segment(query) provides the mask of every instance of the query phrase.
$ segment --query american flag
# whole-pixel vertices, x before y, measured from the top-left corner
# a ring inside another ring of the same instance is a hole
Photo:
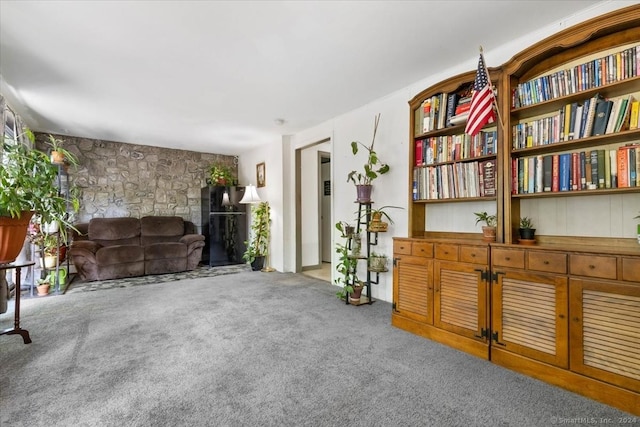
[[[476,135],[486,123],[494,123],[495,117],[495,113],[493,109],[494,97],[493,91],[487,73],[482,53],[480,55],[471,103],[468,120],[464,132],[472,136]]]

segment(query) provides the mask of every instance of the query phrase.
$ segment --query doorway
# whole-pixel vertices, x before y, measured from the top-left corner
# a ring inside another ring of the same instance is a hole
[[[331,264],[332,252],[331,247],[332,229],[331,225],[332,217],[331,166],[331,141],[327,139],[296,150],[295,163],[296,178],[295,182],[296,188],[296,271],[327,281],[331,283]]]

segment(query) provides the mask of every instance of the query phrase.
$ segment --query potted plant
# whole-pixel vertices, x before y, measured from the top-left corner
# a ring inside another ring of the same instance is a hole
[[[380,162],[377,154],[374,150],[375,139],[380,118],[380,113],[375,118],[373,136],[371,144],[367,146],[357,141],[351,141],[352,154],[355,156],[359,153],[359,145],[367,151],[367,159],[362,171],[353,170],[348,175],[347,182],[351,181],[356,185],[357,193],[357,201],[360,203],[369,203],[371,200],[371,189],[372,181],[380,175],[387,173],[390,169],[388,164]]]
[[[47,145],[51,147],[51,151],[50,156],[51,162],[57,164],[62,164],[67,163],[72,165],[77,166],[78,160],[76,156],[65,148],[63,147],[64,141],[50,134],[49,134],[45,143]]]
[[[374,252],[372,252],[368,260],[368,267],[370,271],[377,272],[383,272],[388,271],[387,267],[388,259],[387,255]]]
[[[214,163],[210,168],[209,172],[210,176],[211,184],[214,185],[225,186],[230,185],[233,181],[233,174],[230,166],[218,163]]]
[[[60,232],[65,233],[66,227],[72,227],[67,214],[67,201],[60,193],[56,185],[58,170],[57,165],[52,164],[47,154],[30,146],[35,140],[33,133],[27,129],[25,134],[30,144],[20,138],[16,141],[5,139],[3,143],[2,159],[3,165],[0,169],[0,263],[8,263],[14,261],[22,248],[30,220],[34,213],[38,215],[40,223],[50,223],[57,222],[60,226]],[[74,209],[79,207],[79,201],[75,199],[70,202]]]
[[[348,244],[338,243],[336,245],[336,253],[339,254],[338,262],[336,266],[336,271],[340,274],[333,282],[342,288],[335,294],[339,298],[344,299],[348,297],[351,302],[359,302],[364,285],[361,280],[357,277],[357,258],[350,255],[350,251]],[[339,225],[342,223],[337,223],[336,228],[340,229]]]
[[[519,233],[520,237],[519,241],[526,244],[535,242],[535,228],[533,228],[533,223],[531,218],[525,217],[520,218],[520,224]]]
[[[44,296],[48,295],[50,288],[51,285],[50,280],[50,274],[45,277],[37,280],[37,295],[40,296]]]
[[[271,221],[270,216],[270,208],[268,202],[264,201],[259,203],[252,209],[251,238],[249,241],[245,241],[246,249],[243,255],[243,259],[252,265],[252,271],[262,270],[264,264],[264,260],[268,253],[269,242],[270,234],[269,235]]]
[[[476,225],[481,222],[484,222],[486,225],[482,226],[483,236],[483,240],[486,241],[491,242],[496,240],[497,215],[490,215],[486,212],[475,212],[474,215],[476,215]]]
[[[386,211],[388,209],[403,209],[402,207],[394,206],[382,206],[382,207],[370,210],[371,219],[368,225],[368,230],[372,232],[386,232],[388,227],[389,223],[393,224],[394,223],[392,219]],[[382,220],[383,217],[389,221],[387,222]]]
[[[355,226],[349,224],[345,222],[338,222],[337,224],[336,222],[336,227],[341,233],[341,237],[346,238],[348,238],[352,236],[355,232]]]
[[[640,243],[640,223],[638,223],[637,226],[637,238],[639,245]],[[639,215],[635,217],[633,218],[635,219],[640,219],[640,215]]]

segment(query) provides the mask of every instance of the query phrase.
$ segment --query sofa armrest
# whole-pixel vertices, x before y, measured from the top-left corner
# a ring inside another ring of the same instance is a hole
[[[189,234],[182,236],[179,241],[180,243],[184,243],[185,245],[189,246],[193,243],[199,241],[204,241],[205,239],[206,238],[202,235],[198,234]]]
[[[95,253],[103,246],[98,243],[93,241],[85,240],[80,240],[78,241],[74,241],[71,246],[71,250],[74,251],[78,250],[79,251],[85,252],[85,251],[95,255]]]

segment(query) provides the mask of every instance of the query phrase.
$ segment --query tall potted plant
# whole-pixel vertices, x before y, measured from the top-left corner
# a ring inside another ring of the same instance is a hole
[[[253,271],[261,270],[264,264],[264,260],[268,253],[270,233],[270,208],[268,202],[264,201],[257,204],[252,211],[251,234],[251,240],[245,241],[246,249],[243,255],[243,259],[247,262],[251,264]]]
[[[389,165],[381,162],[374,148],[375,139],[380,119],[380,113],[374,118],[374,129],[371,144],[367,146],[360,142],[356,141],[351,142],[352,155],[357,156],[360,147],[364,148],[367,152],[367,160],[363,167],[362,171],[353,170],[348,175],[347,182],[351,181],[356,185],[357,193],[357,202],[362,203],[369,203],[371,199],[372,181],[380,175],[387,173],[390,169]]]
[[[58,223],[62,232],[68,227],[72,227],[67,216],[67,201],[60,193],[56,185],[58,171],[58,167],[51,162],[48,154],[36,149],[28,147],[35,141],[34,135],[30,130],[26,130],[25,135],[30,144],[22,140],[14,141],[6,139],[3,142],[0,173],[0,263],[8,263],[14,261],[22,248],[26,235],[29,222],[34,213],[38,215],[41,223]],[[74,199],[71,204],[75,210],[79,205],[79,200]]]
[[[476,212],[476,225],[481,222],[484,222],[485,224],[482,228],[484,241],[492,242],[496,240],[496,235],[497,217],[495,214],[491,215],[486,212]]]

